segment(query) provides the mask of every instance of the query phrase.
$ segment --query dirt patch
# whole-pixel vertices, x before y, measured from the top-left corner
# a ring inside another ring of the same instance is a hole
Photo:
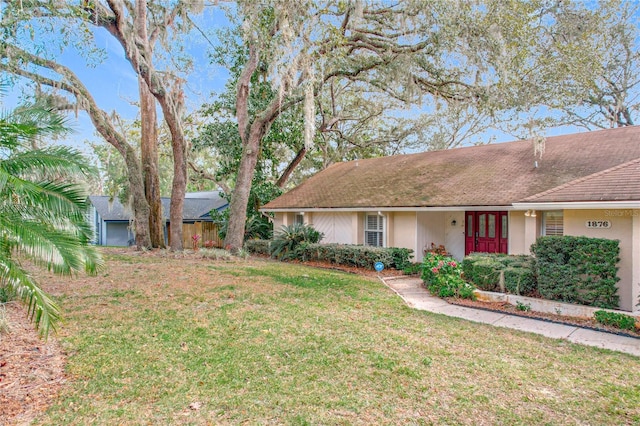
[[[4,309],[4,314],[9,325],[9,332],[0,336],[0,425],[28,425],[41,412],[47,409],[52,402],[57,396],[65,380],[64,369],[65,356],[56,339],[51,338],[46,342],[40,339],[26,315],[24,307],[16,302],[12,302],[2,305],[0,309]]]

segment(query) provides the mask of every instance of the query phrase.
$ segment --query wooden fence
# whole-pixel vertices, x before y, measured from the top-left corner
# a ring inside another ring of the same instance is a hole
[[[205,244],[210,241],[213,247],[221,248],[223,246],[223,242],[218,235],[218,227],[216,224],[209,222],[197,222],[193,223],[183,223],[183,246],[185,249],[189,249],[193,248],[193,235],[199,235],[200,237],[198,241],[198,247],[205,247]],[[169,229],[169,240],[170,238],[170,227]]]

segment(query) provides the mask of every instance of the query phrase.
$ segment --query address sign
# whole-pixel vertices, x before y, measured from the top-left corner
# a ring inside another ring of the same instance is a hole
[[[607,220],[588,220],[590,221],[586,221],[586,227],[592,229],[594,228],[599,229],[606,229],[611,228],[611,221]]]

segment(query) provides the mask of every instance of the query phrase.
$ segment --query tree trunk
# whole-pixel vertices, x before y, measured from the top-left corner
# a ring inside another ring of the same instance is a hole
[[[252,133],[244,146],[234,190],[231,199],[228,225],[226,237],[224,243],[224,248],[235,253],[242,249],[244,243],[245,225],[249,197],[256,166],[258,158],[259,146],[262,135]]]
[[[164,227],[160,189],[158,158],[158,151],[157,116],[155,99],[148,89],[146,82],[138,75],[138,80],[140,96],[141,128],[141,158],[144,177],[144,186],[146,199],[149,206],[149,227],[151,246],[155,248],[165,248]]]
[[[251,77],[258,66],[259,56],[256,47],[252,42],[249,46],[249,57],[239,78],[237,86],[236,103],[236,115],[240,137],[243,145],[243,150],[234,189],[231,197],[229,217],[226,236],[224,244],[225,248],[233,252],[237,252],[243,247],[248,203],[252,182],[256,167],[261,139],[264,133],[259,130],[265,129],[260,124],[261,118],[256,119],[251,125],[249,118],[249,100]]]
[[[129,182],[130,196],[132,200],[132,205],[134,217],[134,228],[136,247],[140,250],[151,247],[149,231],[149,206],[144,195],[144,181],[140,164],[132,147],[127,145],[124,157],[127,169],[127,173]]]
[[[147,13],[148,9],[146,0],[135,0],[135,7],[136,12],[133,23],[138,36],[134,44],[126,38],[126,28],[117,25],[119,37],[129,59],[137,73],[146,83],[148,89],[161,106],[165,122],[170,130],[174,165],[174,173],[170,205],[170,247],[172,251],[179,251],[183,250],[182,231],[184,199],[187,182],[187,143],[182,126],[181,115],[184,94],[179,80],[167,81],[153,69],[153,46],[155,42],[155,35],[149,39],[147,28]],[[122,15],[122,5],[114,2],[109,5],[115,11]]]
[[[182,230],[184,202],[187,180],[186,142],[182,132],[179,134],[172,132],[172,143],[174,166],[174,175],[173,179],[170,206],[170,221],[171,225],[170,232],[170,247],[172,251],[179,251],[183,250],[183,228]]]

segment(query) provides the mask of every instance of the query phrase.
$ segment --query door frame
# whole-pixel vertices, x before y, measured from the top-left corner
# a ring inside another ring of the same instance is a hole
[[[509,220],[508,215],[508,211],[497,211],[466,211],[464,224],[465,228],[465,256],[473,252],[477,252],[480,245],[479,239],[484,238],[483,243],[493,243],[494,250],[485,251],[491,253],[501,253],[508,254]],[[495,237],[487,237],[489,226],[488,216],[492,214],[495,218],[494,229]],[[480,237],[480,232],[481,218],[484,218],[484,237]]]

